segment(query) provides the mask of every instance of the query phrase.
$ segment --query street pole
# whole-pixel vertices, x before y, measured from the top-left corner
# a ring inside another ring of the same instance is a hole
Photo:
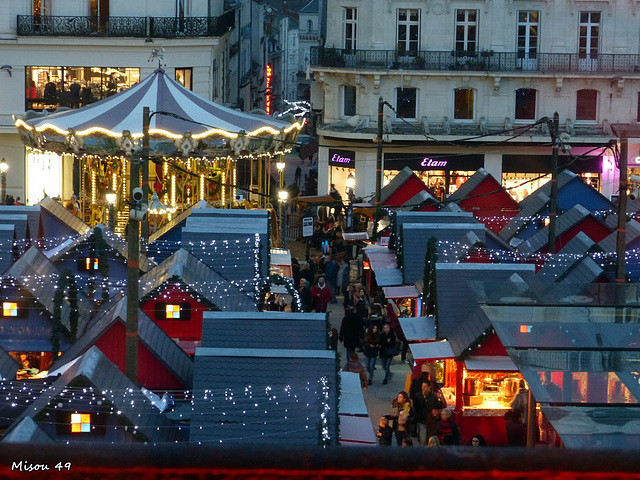
[[[143,107],[143,127],[142,150],[142,186],[144,194],[143,202],[147,203],[150,191],[149,186],[149,145],[150,143],[149,134],[150,114],[149,107]],[[141,223],[142,251],[146,254],[149,237],[149,217],[147,216],[146,220]]]
[[[382,167],[383,145],[383,116],[384,102],[382,97],[379,97],[378,104],[377,138],[376,136],[377,147],[376,168],[376,180],[375,199],[376,207],[379,207],[381,200]]]
[[[138,384],[138,325],[139,303],[139,271],[140,249],[140,224],[146,224],[130,217],[128,225],[127,296],[127,309],[125,351],[125,373],[134,384]],[[148,162],[149,143],[148,139],[149,115],[149,107],[143,107],[143,144],[142,155],[134,151],[130,164],[129,197],[129,202],[132,203],[134,189],[139,187],[140,173],[140,164]],[[143,197],[144,203],[149,199],[147,197]],[[147,229],[148,235],[148,222]]]
[[[616,244],[617,264],[617,268],[616,283],[625,283],[626,279],[626,268],[625,264],[626,256],[626,221],[627,199],[627,185],[628,179],[627,175],[628,151],[628,135],[626,129],[620,133],[620,137],[619,181],[618,223],[617,228],[617,240]]]
[[[286,213],[285,209],[286,207],[285,203],[282,199],[280,202],[280,215],[281,237],[281,247],[282,249],[286,249],[286,242],[285,238],[286,232]]]
[[[555,245],[556,243],[558,199],[558,184],[557,180],[558,174],[558,152],[560,143],[559,132],[559,115],[556,111],[553,116],[553,121],[550,130],[551,138],[553,142],[552,161],[551,184],[551,188],[549,210],[549,225],[548,248],[548,252],[552,254],[556,253]]]
[[[108,206],[108,217],[109,227],[114,233],[115,231],[115,210],[114,205],[110,203]]]

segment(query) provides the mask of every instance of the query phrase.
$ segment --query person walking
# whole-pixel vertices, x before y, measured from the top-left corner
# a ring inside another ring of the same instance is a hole
[[[438,401],[436,396],[431,390],[430,381],[422,381],[420,392],[415,392],[411,397],[415,411],[417,433],[420,445],[426,445],[428,440],[428,428],[429,416],[432,416],[432,412]]]
[[[358,373],[361,385],[361,388],[366,389],[368,384],[366,375],[365,370],[363,366],[359,360],[358,354],[354,352],[349,357],[349,359],[343,368],[343,371],[347,372]]]
[[[389,324],[384,324],[380,338],[380,356],[385,373],[383,384],[387,384],[390,376],[390,367],[393,357],[398,354],[397,342],[395,334],[390,330]]]
[[[460,445],[460,439],[461,437],[459,428],[457,422],[452,418],[453,414],[450,408],[446,407],[440,412],[440,421],[438,425],[438,431],[437,435],[443,445]]]
[[[359,345],[361,337],[362,326],[360,318],[356,315],[354,307],[350,307],[347,311],[340,327],[339,339],[343,344],[346,350],[347,357],[351,356]]]
[[[363,350],[367,360],[367,367],[369,375],[368,385],[371,385],[373,379],[375,367],[380,347],[380,334],[377,325],[371,325],[365,332],[363,339]]]
[[[393,428],[395,433],[397,445],[401,446],[404,439],[408,434],[408,425],[410,422],[413,415],[413,408],[407,392],[401,391],[396,398],[392,401],[390,417],[393,421]]]
[[[519,410],[522,422],[526,427],[527,422],[529,390],[526,388],[526,384],[524,379],[520,379],[519,384],[519,389],[517,393],[514,397],[510,405],[512,410]]]
[[[313,301],[313,306],[316,312],[321,313],[326,313],[328,305],[331,299],[331,293],[330,288],[325,282],[324,277],[320,277],[316,285],[311,288],[311,294]]]
[[[336,286],[338,278],[338,274],[339,266],[337,262],[332,259],[331,255],[327,255],[324,259],[324,272],[327,284],[330,290],[331,294],[331,303],[336,303]]]
[[[300,278],[298,291],[300,296],[301,302],[301,306],[302,312],[311,312],[313,308],[313,303],[310,290],[308,286],[308,281],[304,278]]]

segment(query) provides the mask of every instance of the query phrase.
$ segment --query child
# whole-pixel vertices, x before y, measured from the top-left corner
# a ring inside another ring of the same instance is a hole
[[[377,433],[377,437],[379,437],[379,446],[392,446],[393,430],[389,425],[387,416],[384,416],[380,418],[379,424],[379,428]]]

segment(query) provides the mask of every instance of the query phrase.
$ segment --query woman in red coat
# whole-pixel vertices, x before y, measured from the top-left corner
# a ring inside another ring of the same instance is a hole
[[[330,288],[325,282],[324,277],[319,277],[317,284],[313,286],[311,290],[311,294],[315,311],[320,313],[324,313],[327,311],[327,307],[332,297]]]

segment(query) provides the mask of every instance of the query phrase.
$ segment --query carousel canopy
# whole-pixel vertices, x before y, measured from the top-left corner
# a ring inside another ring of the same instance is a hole
[[[130,88],[98,102],[74,110],[66,109],[52,114],[28,112],[22,117],[14,117],[15,124],[27,146],[43,150],[96,154],[129,154],[140,144],[143,134],[143,107],[149,107],[151,114],[149,133],[151,154],[188,156],[193,155],[235,157],[256,154],[277,154],[290,150],[303,123],[291,123],[266,116],[243,112],[228,108],[200,97],[167,76],[161,68],[145,79]]]

